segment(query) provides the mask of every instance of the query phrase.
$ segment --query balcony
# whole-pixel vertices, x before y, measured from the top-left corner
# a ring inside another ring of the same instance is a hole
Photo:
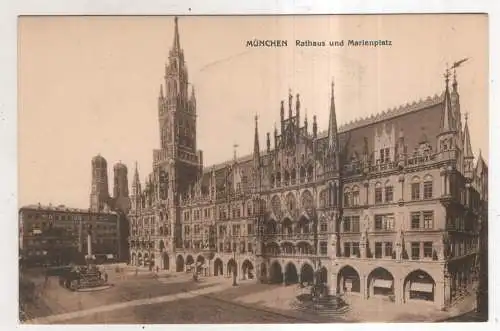
[[[305,240],[310,241],[315,239],[315,235],[312,231],[311,233],[285,233],[265,234],[263,235],[264,241],[296,241]]]
[[[343,166],[343,171],[344,175],[349,176],[362,175],[366,170],[370,173],[388,172],[404,168],[413,168],[434,163],[448,161],[456,159],[456,150],[449,150],[437,153],[416,153],[404,155],[400,160],[381,163],[372,164],[372,162],[353,161]]]
[[[383,162],[385,163],[380,163],[375,165],[371,165],[369,168],[369,172],[372,173],[388,171],[392,171],[393,170],[398,169],[398,163],[396,162]]]
[[[263,254],[263,255],[268,256],[278,257],[287,258],[307,258],[318,257],[322,256],[325,257],[327,256],[326,252],[325,254],[316,254],[313,252],[293,252],[273,251],[268,251]]]

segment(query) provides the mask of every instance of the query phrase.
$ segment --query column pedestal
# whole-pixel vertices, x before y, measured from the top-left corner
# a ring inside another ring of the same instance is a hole
[[[446,282],[442,281],[444,282],[436,282],[435,290],[435,294],[434,301],[436,305],[439,309],[443,309],[446,305],[446,303],[449,299],[449,295],[447,299],[446,291],[447,292],[446,288],[447,286]]]
[[[403,279],[394,279],[394,285],[393,283],[394,289],[395,303],[400,305],[404,303],[404,294],[405,290],[403,287]]]
[[[329,276],[328,287],[329,285],[329,291],[330,295],[336,295],[338,294],[337,287],[337,273],[332,272]]]
[[[360,289],[363,299],[368,299],[369,295],[368,296],[369,287],[367,283],[367,279],[366,276],[362,276],[360,279]]]

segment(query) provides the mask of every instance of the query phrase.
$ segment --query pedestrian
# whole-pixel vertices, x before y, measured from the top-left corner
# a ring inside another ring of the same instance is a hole
[[[159,266],[156,266],[156,272],[159,273]]]
[[[109,282],[108,281],[108,274],[105,272],[104,271],[104,275],[105,283]]]

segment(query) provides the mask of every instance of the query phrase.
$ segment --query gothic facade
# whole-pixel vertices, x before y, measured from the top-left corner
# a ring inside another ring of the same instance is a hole
[[[266,135],[266,147],[260,148],[257,117],[255,121],[254,146],[252,154],[204,168],[202,151],[197,150],[196,121],[197,104],[194,89],[188,90],[188,74],[176,18],[174,38],[158,99],[158,113],[161,148],[153,151],[153,172],[141,183],[136,165],[131,191],[130,228],[130,263],[178,272],[194,269],[208,276],[218,276],[236,273],[239,278],[273,283],[318,282],[326,283],[332,293],[343,293],[369,299],[383,298],[400,304],[418,300],[445,307],[472,288],[475,281],[479,259],[479,234],[487,219],[487,166],[482,157],[473,155],[467,120],[462,121],[456,73],[449,84],[451,73],[447,69],[443,90],[437,95],[341,126],[337,126],[334,87],[332,82],[328,130],[320,133],[315,116],[310,129],[307,117],[301,118],[301,95],[288,95],[288,102],[281,101],[279,127]]]

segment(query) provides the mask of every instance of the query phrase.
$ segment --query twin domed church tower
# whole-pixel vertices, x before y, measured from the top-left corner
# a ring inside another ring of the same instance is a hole
[[[107,162],[105,158],[100,155],[96,155],[92,160],[92,179],[90,199],[90,210],[93,212],[98,212],[112,210],[122,212],[125,216],[130,211],[130,202],[128,186],[128,173],[126,165],[120,162],[114,165],[114,177],[113,196],[110,195],[108,189],[108,183]]]

